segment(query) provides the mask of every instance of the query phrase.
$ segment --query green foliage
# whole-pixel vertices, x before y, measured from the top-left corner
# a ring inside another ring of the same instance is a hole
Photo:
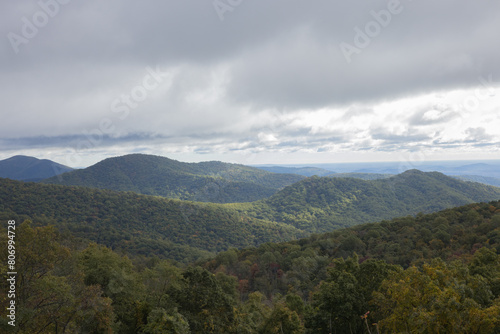
[[[23,223],[18,226],[19,245],[18,326],[15,330],[21,333],[75,333],[324,333],[339,332],[346,333],[387,332],[498,333],[500,329],[500,298],[498,290],[500,267],[497,233],[500,229],[500,201],[464,206],[432,214],[407,217],[359,226],[285,243],[267,243],[256,248],[227,250],[199,266],[178,267],[171,262],[152,257],[135,266],[129,259],[102,245],[92,244],[67,247],[54,227]],[[1,307],[5,310],[7,299],[3,293],[0,299]],[[8,332],[10,328],[3,319],[2,332]],[[4,244],[7,238],[2,234],[0,240]],[[6,288],[5,276],[0,284]]]
[[[369,303],[372,292],[377,290],[384,279],[398,270],[398,267],[389,265],[383,261],[368,260],[359,264],[359,259],[356,254],[346,259],[337,259],[333,261],[333,267],[328,271],[328,276],[318,287],[312,298],[312,305],[315,311],[309,316],[308,323],[309,327],[313,329],[315,333],[331,333],[334,328],[339,329],[343,332],[347,332],[351,331],[358,332],[362,330],[364,324],[359,321],[359,316],[369,311]]]
[[[260,333],[265,334],[280,334],[282,333],[299,334],[304,332],[304,328],[300,319],[298,315],[295,311],[290,310],[285,304],[279,303],[274,308],[271,314],[267,319]]]
[[[191,331],[197,333],[232,333],[235,316],[233,307],[234,303],[230,291],[229,295],[223,290],[222,286],[213,274],[199,267],[189,268],[183,273],[182,285],[180,289],[172,289],[171,294],[179,308],[179,312],[183,314],[189,322]]]
[[[242,165],[217,162],[185,163],[158,156],[139,154],[132,154],[120,157],[106,159],[86,169],[72,171],[43,181],[47,183],[88,187],[121,191],[133,191],[138,193],[192,201],[221,203],[238,202],[248,202],[269,197],[278,190],[302,179],[302,176],[290,174],[277,174]]]
[[[380,292],[374,292],[374,304],[378,307],[380,320],[379,325],[382,330],[393,332],[467,333],[492,333],[495,328],[500,330],[500,299],[492,300],[490,288],[482,276],[472,276],[464,265],[458,261],[447,265],[441,260],[435,260],[428,264],[424,264],[422,268],[411,267],[404,271],[392,276],[383,282]],[[486,293],[487,298],[483,298]]]
[[[154,254],[161,258],[169,258],[187,263],[211,256],[215,252],[225,250],[231,247],[251,247],[265,242],[291,240],[307,234],[293,227],[280,223],[269,222],[241,215],[232,208],[217,204],[187,202],[143,195],[85,188],[27,183],[0,178],[0,199],[6,215],[16,212],[29,216],[40,223],[52,224],[78,238],[95,242],[133,255],[148,256]]]
[[[53,333],[58,332],[65,333],[78,331],[100,333],[107,333],[111,331],[111,325],[114,316],[111,304],[111,299],[103,296],[101,288],[94,285],[90,286],[84,285],[83,274],[74,264],[73,255],[68,248],[62,246],[59,242],[60,237],[54,227],[32,227],[30,221],[18,225],[16,229],[16,272],[16,324],[14,328],[7,324],[7,319],[2,312],[0,328],[5,332],[34,333]],[[8,301],[7,296],[7,285],[6,268],[2,268],[2,272],[0,306],[2,310],[6,310]],[[5,237],[6,233],[1,233],[0,238],[0,245],[5,246],[7,242]],[[7,247],[2,247],[2,259],[6,258]]]
[[[100,286],[103,292],[103,296],[108,297],[113,301],[112,305],[117,318],[116,328],[121,333],[132,332],[130,328],[137,328],[142,324],[141,319],[135,319],[134,315],[140,306],[137,302],[141,293],[141,286],[132,264],[128,258],[122,257],[103,246],[91,244],[78,255],[78,262],[84,273],[84,281],[86,285],[91,286],[95,285]]]
[[[427,213],[475,202],[496,200],[500,198],[500,188],[492,187],[477,183],[463,182],[436,172],[426,173],[415,170],[411,170],[389,178],[368,181],[352,178],[310,177],[285,188],[268,199],[254,203],[252,207],[242,206],[240,210],[246,214],[257,217],[288,224],[312,233],[330,231],[337,228],[350,226],[362,223],[373,222],[396,217],[416,214],[420,212]]]
[[[330,333],[336,331],[345,333],[386,332],[499,333],[500,324],[500,202],[471,204],[430,214],[420,214],[355,226],[297,240],[275,243],[311,232],[388,213],[436,210],[441,205],[498,195],[493,188],[461,183],[438,174],[410,171],[396,177],[374,181],[310,178],[285,189],[268,200],[251,203],[225,205],[187,202],[128,193],[0,180],[0,219],[23,219],[31,215],[36,222],[18,225],[18,326],[15,330],[22,333],[74,333]],[[205,255],[214,256],[184,267],[161,258],[183,259],[186,264]],[[8,299],[1,294],[0,307],[5,310]],[[2,316],[1,331],[10,330]],[[210,162],[204,169],[220,168]],[[0,266],[3,274],[7,272],[4,260]],[[0,235],[1,244],[6,242],[6,233]],[[7,281],[3,276],[1,284],[5,290]]]
[[[141,333],[148,334],[186,334],[190,333],[188,321],[179,313],[175,308],[171,315],[165,310],[161,308],[157,308],[152,310],[149,315],[147,319],[147,324],[142,328]]]

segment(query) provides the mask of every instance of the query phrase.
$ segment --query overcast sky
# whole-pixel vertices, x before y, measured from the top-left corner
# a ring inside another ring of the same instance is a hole
[[[3,33],[0,56],[0,160],[19,154],[47,158],[74,167],[87,166],[107,157],[137,152],[161,155],[183,161],[217,160],[247,164],[274,163],[305,163],[369,161],[500,159],[500,2],[460,0],[397,1],[199,0],[157,0],[143,1],[121,0],[19,0],[0,2],[0,26]]]

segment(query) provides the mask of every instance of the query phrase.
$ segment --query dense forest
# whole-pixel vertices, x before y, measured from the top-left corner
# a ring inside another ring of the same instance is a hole
[[[0,178],[0,210],[14,218],[20,212],[21,218],[32,219],[45,224],[52,224],[78,238],[92,241],[111,247],[115,250],[125,249],[129,252],[145,255],[154,253],[161,257],[187,262],[233,247],[241,248],[258,245],[262,243],[289,240],[308,234],[287,224],[266,221],[244,216],[232,209],[218,204],[189,202],[142,195],[131,192],[119,192],[87,188],[27,183]]]
[[[0,179],[0,220],[3,225],[16,220],[16,327],[9,326],[7,318],[2,316],[0,326],[2,332],[37,333],[295,333],[500,333],[500,201],[499,188],[454,179],[439,173],[428,173],[412,170],[396,176],[367,180],[357,178],[309,177],[285,187],[266,199],[247,203],[217,203],[193,202],[121,191]],[[225,163],[188,164],[192,176],[199,167],[216,178],[227,172]],[[3,260],[1,288],[7,292],[7,262]],[[0,307],[5,311],[9,300],[4,292],[0,298]],[[15,241],[3,232],[0,243],[6,245]],[[7,259],[8,246],[0,250]],[[251,170],[247,180],[256,175]]]
[[[304,176],[289,174],[278,174],[242,165],[219,162],[186,163],[158,156],[139,154],[132,154],[124,156],[106,159],[85,169],[72,171],[41,181],[45,183],[80,186],[121,191],[132,191],[138,193],[192,201],[221,203],[248,202],[269,197],[280,189],[304,178]]]
[[[500,199],[500,188],[493,187],[478,183],[460,181],[436,172],[429,172],[425,173],[417,170],[410,170],[389,178],[370,180],[350,178],[310,177],[285,188],[281,191],[267,199],[249,204],[238,204],[232,206],[246,215],[271,221],[282,222],[308,232],[326,232],[337,228],[346,227],[365,222],[371,222],[418,213],[428,213],[469,203]]]
[[[500,198],[500,189],[474,183],[462,182],[437,173],[424,173],[416,171],[409,171],[389,179],[369,181],[350,178],[311,177],[287,187],[268,199],[249,203],[220,204],[183,201],[133,193],[78,187],[22,182],[0,178],[0,211],[23,214],[25,219],[31,219],[47,224],[52,224],[78,238],[93,241],[110,247],[118,252],[122,249],[144,255],[155,253],[164,258],[190,262],[233,247],[238,248],[254,246],[268,242],[288,241],[314,233],[421,212],[430,212],[476,201],[486,201]]]
[[[55,228],[32,221],[18,222],[16,227],[17,267],[18,275],[16,328],[10,327],[2,316],[2,331],[24,333],[346,333],[500,333],[500,201],[487,203],[472,204],[431,214],[422,214],[362,225],[284,243],[268,243],[255,248],[233,249],[218,254],[215,258],[190,265],[180,265],[159,258],[153,252],[146,258],[134,255],[124,256],[96,243],[74,245]],[[0,299],[1,309],[6,310],[6,293]],[[0,244],[7,244],[7,233],[0,235]],[[1,282],[4,291],[8,284],[4,276]],[[2,262],[2,275],[7,272],[6,263]],[[1,217],[5,229],[9,217]],[[2,246],[3,258],[7,255],[7,248]]]

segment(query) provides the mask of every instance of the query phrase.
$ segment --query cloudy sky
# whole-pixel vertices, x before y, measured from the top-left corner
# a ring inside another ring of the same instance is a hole
[[[187,1],[159,0],[142,1],[122,0],[18,0],[0,2],[0,25],[3,35],[0,47],[0,91],[1,103],[0,138],[0,159],[20,154],[46,158],[74,167],[86,166],[108,157],[137,152],[161,155],[183,161],[218,160],[248,164],[273,163],[321,163],[373,161],[398,161],[412,159],[439,160],[500,159],[500,1],[441,0],[402,1],[194,0]]]

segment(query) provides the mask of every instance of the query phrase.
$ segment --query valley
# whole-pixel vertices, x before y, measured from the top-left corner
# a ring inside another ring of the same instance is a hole
[[[315,168],[300,169],[300,173],[325,173],[321,176],[292,173],[288,168],[275,170],[288,172],[282,174],[239,165],[216,162],[189,164],[155,156],[131,155],[107,160],[85,169],[71,171],[37,182],[27,182],[0,177],[0,220],[17,222],[20,282],[19,291],[25,297],[18,303],[22,314],[33,314],[29,318],[21,316],[23,328],[29,332],[46,321],[52,328],[62,321],[90,331],[111,330],[119,332],[148,333],[155,328],[176,328],[174,332],[205,333],[208,325],[217,333],[270,333],[279,325],[294,333],[329,333],[331,315],[336,314],[335,327],[342,332],[362,332],[367,328],[359,316],[364,316],[382,329],[400,330],[405,324],[395,320],[407,316],[412,325],[434,313],[440,317],[427,322],[433,328],[465,328],[493,333],[500,323],[500,188],[476,182],[465,181],[436,172],[409,170],[396,175],[369,173],[327,173]],[[432,288],[424,307],[410,316],[405,313],[393,290],[413,303],[425,303],[405,290]],[[462,306],[444,314],[435,310],[447,307],[451,294]],[[36,302],[49,292],[53,302],[40,308]],[[208,190],[209,184],[218,184],[213,193]]]

